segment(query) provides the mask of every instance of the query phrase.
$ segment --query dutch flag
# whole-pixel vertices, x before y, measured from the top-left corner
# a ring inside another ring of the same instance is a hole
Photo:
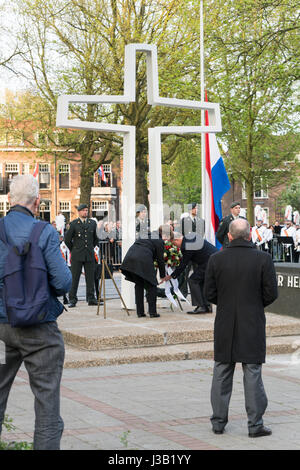
[[[33,173],[33,177],[38,181],[39,177],[39,165],[40,164],[36,163]]]
[[[209,134],[205,134],[205,176],[204,180],[205,188],[205,199],[204,203],[205,223],[205,237],[207,240],[218,248],[221,248],[221,244],[217,240],[215,235],[222,217],[222,211],[221,200],[223,196],[230,188],[230,184],[224,164],[224,163],[219,150],[215,133],[211,133]],[[205,125],[209,126],[208,111],[205,111]],[[205,100],[207,101],[207,96],[205,96]]]
[[[106,186],[107,182],[107,181],[103,168],[102,164],[98,169],[98,172],[99,176],[101,179],[105,184]]]

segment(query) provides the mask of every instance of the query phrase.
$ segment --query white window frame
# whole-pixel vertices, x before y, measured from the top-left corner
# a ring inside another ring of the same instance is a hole
[[[109,173],[110,175],[110,186],[106,186],[108,187],[112,187],[112,173],[111,164],[102,164],[103,169],[104,173]],[[94,187],[96,187],[96,177],[98,174],[98,170],[96,170],[95,174],[94,172],[93,183]]]
[[[268,192],[268,188],[264,189],[261,189],[257,191],[254,190],[253,197],[253,199],[268,199],[269,197]],[[243,181],[242,184],[242,199],[247,199],[245,183],[245,181]],[[258,196],[257,197],[256,193],[260,192],[260,195]],[[259,179],[262,180],[262,178]]]
[[[51,168],[49,163],[39,163],[39,189],[42,191],[47,190],[51,190]],[[41,183],[41,179],[40,175],[44,173],[49,173],[49,186],[46,188],[42,188],[40,187]],[[46,169],[47,166],[48,170],[49,171],[44,171],[44,169]],[[44,165],[44,168],[43,167]]]
[[[38,146],[41,145],[47,146],[49,145],[49,141],[47,133],[41,130],[35,133],[35,141]],[[45,141],[44,143],[40,142],[40,135],[44,135],[43,134],[45,135]]]
[[[254,188],[254,199],[268,199],[268,190],[267,186],[265,190],[263,187],[262,180],[262,177],[258,178],[256,178],[260,180],[260,183],[261,189],[256,191],[255,190]],[[260,193],[259,197],[258,195],[257,197],[256,193]]]
[[[22,166],[22,175],[26,175],[30,174],[30,164],[28,163],[23,163]]]
[[[92,212],[95,211],[107,211],[108,213],[108,201],[92,201]]]
[[[20,174],[20,167],[19,163],[7,162],[5,165],[5,173],[7,174],[12,173],[16,174]],[[16,167],[13,167],[14,166]]]
[[[59,211],[62,212],[71,212],[71,202],[69,201],[59,201]]]
[[[65,164],[67,163],[59,163],[58,166],[58,173],[61,174],[60,171],[60,167],[63,166],[68,167],[69,181],[69,187],[67,188],[61,188],[59,184],[58,184],[60,190],[70,190],[71,188],[71,168],[69,163]],[[59,183],[59,181],[57,182]]]
[[[45,208],[43,212],[50,212],[51,210],[51,206],[50,201],[46,201],[42,199],[41,198],[41,202],[44,202],[45,206]]]

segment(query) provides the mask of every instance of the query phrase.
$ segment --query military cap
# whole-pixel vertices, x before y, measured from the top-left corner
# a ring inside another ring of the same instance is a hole
[[[232,202],[231,206],[230,204],[230,208],[233,208],[237,206],[237,205],[241,205],[240,202],[236,201],[234,202]]]
[[[80,211],[89,207],[88,206],[87,204],[80,204],[77,208],[78,211]]]
[[[136,213],[143,212],[141,211],[147,210],[147,207],[146,206],[142,204],[138,204],[136,207]]]
[[[188,204],[188,210],[192,210],[192,209],[196,208],[197,204],[198,203],[193,202],[193,203]]]

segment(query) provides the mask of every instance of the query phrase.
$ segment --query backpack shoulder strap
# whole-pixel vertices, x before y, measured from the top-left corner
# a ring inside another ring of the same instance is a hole
[[[35,224],[34,225],[29,238],[28,242],[30,242],[33,244],[37,244],[39,240],[41,233],[45,227],[47,224],[48,226],[48,222],[40,221]]]
[[[8,244],[8,242],[5,230],[4,222],[4,218],[1,218],[0,221],[0,240],[6,244]]]

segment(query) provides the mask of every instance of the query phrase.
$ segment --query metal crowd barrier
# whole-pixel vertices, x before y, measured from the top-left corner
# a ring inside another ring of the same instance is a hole
[[[99,240],[99,253],[101,258],[104,258],[107,264],[111,265],[117,269],[121,265],[122,261],[122,252],[121,248],[122,240],[115,240],[111,242],[107,240]],[[274,238],[269,245],[269,249],[267,250],[271,255],[274,262],[292,262],[293,257],[292,254],[292,247],[285,247]]]
[[[103,257],[107,263],[108,264],[112,265],[116,268],[120,266],[122,261],[121,259],[122,255],[121,246],[122,241],[120,240],[115,240],[111,242],[107,240],[100,240],[99,243],[99,252],[100,256],[103,260]]]

